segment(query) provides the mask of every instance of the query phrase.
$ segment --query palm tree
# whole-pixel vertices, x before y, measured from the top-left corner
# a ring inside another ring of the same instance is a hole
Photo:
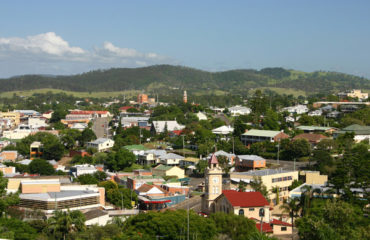
[[[73,231],[81,231],[85,229],[85,216],[79,211],[66,212],[60,211],[59,210],[54,212],[54,216],[48,219],[48,227],[50,231],[54,236],[54,238],[61,238],[66,239],[67,234],[68,234]]]
[[[284,204],[280,206],[280,210],[281,209],[285,212],[289,213],[290,216],[292,221],[292,240],[294,237],[293,233],[294,227],[294,218],[297,216],[300,209],[300,203],[298,199],[294,198],[292,198],[289,202],[285,203]]]
[[[302,206],[302,215],[309,215],[309,210],[311,206],[311,201],[313,197],[313,190],[312,186],[308,185],[306,185],[302,187],[301,202]]]

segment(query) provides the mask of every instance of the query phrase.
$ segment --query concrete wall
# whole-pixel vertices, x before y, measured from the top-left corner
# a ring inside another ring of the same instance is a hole
[[[24,193],[37,193],[56,192],[60,192],[60,183],[40,183],[36,184],[21,184],[21,192]]]

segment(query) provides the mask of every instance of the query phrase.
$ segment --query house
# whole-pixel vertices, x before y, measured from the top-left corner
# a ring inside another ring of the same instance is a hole
[[[102,152],[107,150],[113,147],[114,145],[114,140],[106,138],[99,138],[91,142],[87,142],[86,147],[89,148],[89,147],[97,149],[98,152]]]
[[[143,155],[148,149],[143,145],[127,145],[123,147],[128,150],[134,154],[136,156]]]
[[[156,149],[150,149],[152,150],[147,150],[145,151],[141,154],[137,155],[138,159],[138,164],[143,165],[151,165],[156,164],[160,162],[160,156],[167,154],[168,153],[164,150]]]
[[[159,158],[161,163],[165,165],[179,165],[181,161],[185,159],[183,156],[172,153],[168,153],[164,155],[161,155]]]
[[[82,131],[89,126],[88,125],[87,123],[73,123],[71,127],[70,128],[70,129],[74,129],[77,130]]]
[[[0,153],[0,162],[9,161],[15,162],[17,160],[18,156],[18,152],[16,151],[3,151],[1,152]]]
[[[236,155],[232,153],[228,153],[222,150],[220,150],[218,151],[208,155],[208,159],[210,159],[214,154],[217,157],[222,156],[226,157],[229,161],[229,165],[233,165],[234,163],[234,162]]]
[[[47,125],[45,119],[40,118],[36,118],[32,117],[33,118],[28,118],[28,127],[29,125],[31,129],[33,129],[44,128],[48,126],[48,123]]]
[[[37,141],[36,141],[32,143],[31,142],[30,149],[30,159],[33,160],[35,158],[40,158],[43,154],[44,148],[42,143]]]
[[[53,110],[50,110],[45,112],[42,114],[42,118],[43,117],[49,120],[51,119],[52,115],[54,112]]]
[[[278,142],[282,139],[290,138],[289,137],[289,136],[283,132],[277,131],[252,129],[241,135],[241,141],[246,145],[248,145],[257,142],[269,141],[270,142]]]
[[[282,109],[282,112],[288,112],[292,114],[303,114],[308,112],[309,110],[307,106],[305,105],[295,105],[297,106],[286,107]]]
[[[345,97],[358,98],[360,100],[364,100],[368,99],[368,93],[364,93],[360,90],[358,89],[354,89],[349,92],[342,93],[338,93],[338,96],[343,97],[343,96]]]
[[[86,221],[85,220],[85,225],[88,226],[98,225],[99,226],[105,226],[111,219],[108,212],[104,211],[100,209],[94,209],[84,213]]]
[[[153,121],[151,127],[151,132],[154,134],[158,134],[166,132],[164,131],[171,132],[177,130],[181,130],[185,128],[185,126],[183,125],[178,124],[176,120],[174,121]]]
[[[95,167],[95,166],[87,164],[82,164],[84,165],[75,165],[70,168],[70,172],[71,172],[73,176],[77,177],[81,175],[88,174],[92,174],[98,171]]]
[[[26,137],[31,134],[34,130],[33,130],[27,125],[19,125],[17,129],[7,131],[3,131],[3,136],[4,138],[16,140],[25,138]]]
[[[347,126],[347,127],[333,133],[334,140],[335,139],[341,134],[349,133],[353,132],[355,134],[354,139],[357,143],[358,142],[365,140],[369,140],[370,138],[370,126],[363,126],[356,124],[352,124],[354,125]]]
[[[333,111],[328,113],[325,115],[329,118],[338,118],[341,114],[341,113],[337,111]]]
[[[15,174],[16,170],[15,171],[15,167],[9,167],[5,165],[1,164],[0,165],[0,173],[1,171],[4,175],[7,174]]]
[[[281,169],[265,169],[263,170],[256,170],[245,172],[232,172],[230,175],[230,179],[234,182],[238,182],[242,181],[246,183],[260,179],[263,185],[265,185],[269,194],[268,198],[276,205],[276,197],[277,199],[276,193],[273,193],[273,189],[277,187],[279,188],[279,198],[280,202],[289,197],[289,188],[294,180],[298,180],[298,171],[285,170]]]
[[[257,168],[262,168],[266,167],[266,160],[263,158],[259,156],[255,155],[238,155],[235,160],[235,168],[239,171],[247,169],[251,169],[255,170]]]
[[[149,126],[148,120],[149,122],[149,117],[121,117],[121,123],[123,128],[137,127],[144,128],[148,128]]]
[[[14,122],[16,126],[20,124],[20,113],[15,111],[11,112],[0,112],[0,118],[6,119],[10,119]]]
[[[226,125],[222,126],[212,130],[212,133],[216,135],[219,139],[228,141],[230,137],[234,131],[234,128],[230,126],[224,126]]]
[[[199,158],[190,157],[186,157],[185,159],[180,161],[180,166],[182,167],[186,167],[193,166],[197,165],[200,160]]]
[[[168,166],[160,164],[156,167],[152,169],[152,171],[153,175],[162,176],[160,177],[171,176],[175,176],[179,179],[184,178],[185,176],[185,170],[180,168],[176,166]]]
[[[125,183],[128,188],[135,190],[139,188],[144,184],[162,185],[165,181],[162,177],[158,176],[140,176],[134,175],[136,176],[123,177],[120,182],[123,183]]]
[[[207,120],[207,118],[206,114],[202,112],[197,112],[199,113],[196,113],[197,118],[198,116],[199,121],[203,120]]]
[[[166,190],[165,190],[159,186],[155,185],[144,184],[134,191],[140,196],[155,197],[164,197],[167,195]]]
[[[332,133],[338,129],[331,127],[314,126],[306,126],[303,125],[296,127],[296,128],[305,132],[303,133],[312,133],[323,132],[332,134]]]
[[[272,225],[273,230],[273,234],[274,236],[285,235],[291,235],[292,233],[292,224],[275,219],[272,219],[272,221],[270,221],[270,225]]]
[[[313,145],[314,145],[318,144],[321,140],[326,139],[328,139],[328,137],[324,135],[320,134],[310,133],[303,133],[298,135],[293,138],[293,141],[300,139],[304,139],[306,140]]]
[[[316,110],[315,110],[308,113],[308,116],[321,116],[323,113],[324,112],[320,109]]]
[[[263,222],[270,222],[270,204],[263,195],[259,192],[240,192],[233,190],[223,190],[221,195],[216,198],[214,202],[215,202],[215,212],[219,212],[230,213],[237,215],[244,216],[248,218],[253,218],[260,219],[259,212],[261,208],[264,209],[265,214],[263,218]]]
[[[251,109],[250,108],[238,105],[236,106],[234,106],[227,109],[230,111],[230,112],[232,116],[247,115],[251,113]]]

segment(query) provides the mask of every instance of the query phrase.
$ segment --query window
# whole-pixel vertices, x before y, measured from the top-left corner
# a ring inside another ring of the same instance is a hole
[[[219,193],[218,188],[219,187],[215,187],[215,193],[218,194]]]
[[[254,211],[254,208],[249,208],[249,211]]]
[[[287,231],[287,227],[281,227],[281,231]]]
[[[242,216],[244,216],[244,210],[242,209],[239,210],[239,215]]]

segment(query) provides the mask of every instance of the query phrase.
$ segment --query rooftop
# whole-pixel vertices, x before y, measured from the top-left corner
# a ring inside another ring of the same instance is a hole
[[[304,131],[325,131],[333,129],[332,127],[328,127],[316,126],[306,126],[300,125],[302,126],[299,126],[296,128]]]
[[[126,145],[128,146],[124,146],[124,148],[131,151],[138,150],[149,150],[143,145]]]
[[[233,190],[223,190],[223,194],[228,200],[232,206],[236,207],[258,207],[269,206],[269,203],[265,198],[260,192],[240,192]]]
[[[86,195],[94,194],[98,194],[100,193],[89,190],[67,190],[69,191],[53,192],[44,193],[32,194],[21,194],[18,196],[22,199],[42,200],[44,201],[53,200],[71,197],[82,197]]]
[[[265,160],[265,159],[259,156],[255,155],[238,155],[237,157],[242,160],[247,160],[256,161]]]
[[[159,165],[153,169],[166,171],[172,168],[174,167],[172,166],[168,166],[160,164],[161,165]]]
[[[278,174],[292,172],[295,172],[291,170],[277,169],[265,169],[261,170],[255,170],[244,172],[235,172],[232,174],[238,175],[255,176],[265,176]]]
[[[266,130],[263,130],[252,129],[247,132],[241,135],[249,136],[253,136],[270,137],[274,137],[278,134],[282,132],[278,131]]]

